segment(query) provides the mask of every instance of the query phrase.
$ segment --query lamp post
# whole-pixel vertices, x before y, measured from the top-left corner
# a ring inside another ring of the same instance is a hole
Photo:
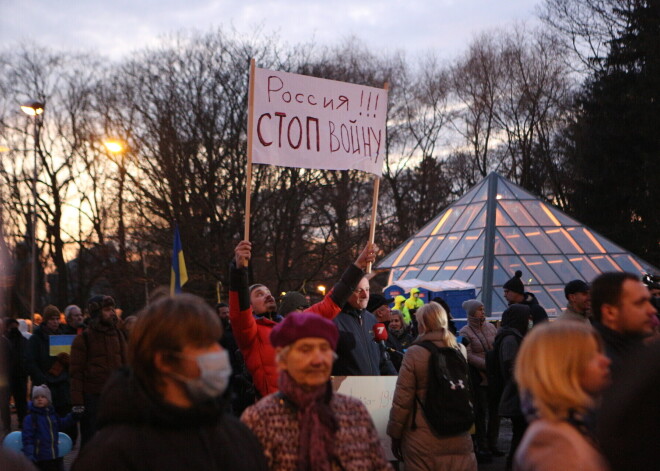
[[[120,259],[123,264],[126,260],[126,240],[123,207],[124,203],[123,192],[126,174],[125,159],[126,148],[119,141],[109,140],[103,142],[107,150],[118,157],[116,161],[119,169],[119,199],[118,203],[119,219],[118,235],[119,245]]]
[[[34,157],[32,195],[33,204],[32,219],[32,255],[31,288],[30,315],[33,322],[36,308],[36,291],[38,262],[37,245],[37,190],[38,168],[38,159],[40,144],[39,132],[43,121],[43,115],[45,107],[44,103],[37,101],[31,101],[20,106],[21,110],[28,115],[34,117]]]

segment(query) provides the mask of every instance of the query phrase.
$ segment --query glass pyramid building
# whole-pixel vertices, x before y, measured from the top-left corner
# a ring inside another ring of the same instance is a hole
[[[506,307],[502,286],[518,270],[522,271],[526,291],[532,292],[551,317],[559,315],[566,306],[563,285],[576,278],[589,282],[604,271],[628,271],[640,275],[659,272],[656,268],[627,251],[497,174],[491,173],[462,197],[429,222],[423,228],[377,264],[377,269],[390,269],[389,285],[401,280],[417,279],[424,281],[459,280],[473,284],[476,288],[477,297],[485,304],[486,312],[498,317]]]

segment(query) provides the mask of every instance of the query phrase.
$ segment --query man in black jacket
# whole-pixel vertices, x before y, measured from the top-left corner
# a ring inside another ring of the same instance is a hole
[[[636,275],[624,272],[608,272],[599,276],[593,281],[591,293],[593,314],[595,319],[594,326],[600,333],[604,341],[606,354],[612,362],[610,366],[614,382],[622,372],[625,359],[643,347],[643,339],[653,333],[653,317],[657,312],[651,303],[651,296],[649,291]]]
[[[359,376],[380,375],[396,375],[397,373],[385,350],[385,348],[374,341],[373,327],[377,322],[376,317],[366,309],[369,299],[369,282],[367,278],[362,278],[357,287],[351,295],[343,309],[334,320],[339,330],[339,338],[337,349],[338,358],[333,365],[333,375],[338,376],[355,375]]]
[[[529,306],[531,319],[534,325],[548,320],[548,316],[544,308],[539,303],[534,294],[530,292],[526,292],[522,280],[522,272],[517,270],[514,276],[503,285],[503,293],[505,298],[510,306],[516,304],[523,304]]]

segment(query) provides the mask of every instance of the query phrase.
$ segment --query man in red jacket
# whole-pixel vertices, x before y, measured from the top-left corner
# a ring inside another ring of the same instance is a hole
[[[278,374],[274,350],[269,337],[272,329],[281,319],[277,314],[277,307],[275,299],[266,286],[259,284],[248,286],[247,264],[251,257],[251,242],[242,240],[235,249],[235,259],[230,266],[230,285],[229,298],[231,323],[234,335],[247,367],[253,379],[255,387],[262,397],[277,391]],[[310,307],[306,312],[313,312],[331,320],[337,315],[364,275],[364,271],[369,263],[374,262],[377,249],[375,244],[367,243],[356,262],[348,267],[339,280],[321,302]]]

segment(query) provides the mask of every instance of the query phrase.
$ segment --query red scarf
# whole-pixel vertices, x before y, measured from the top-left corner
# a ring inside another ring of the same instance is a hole
[[[278,383],[280,391],[290,403],[296,407],[299,426],[299,445],[297,471],[331,471],[333,461],[335,461],[334,447],[335,433],[338,426],[329,403],[332,397],[332,387],[330,382],[309,390],[304,389],[292,379],[286,371],[281,371]]]

